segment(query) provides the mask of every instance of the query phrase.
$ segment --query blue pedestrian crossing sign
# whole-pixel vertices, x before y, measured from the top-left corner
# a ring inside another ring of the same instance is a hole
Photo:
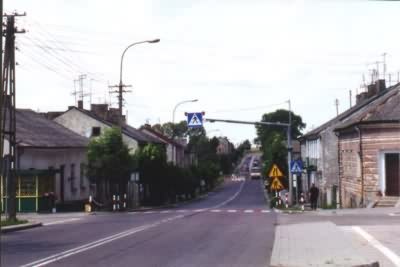
[[[303,169],[303,162],[300,160],[294,160],[292,161],[291,161],[290,165],[291,173],[296,174],[301,174]]]
[[[199,112],[197,113],[187,113],[187,123],[188,127],[194,128],[201,127],[202,127],[203,123],[203,113]]]

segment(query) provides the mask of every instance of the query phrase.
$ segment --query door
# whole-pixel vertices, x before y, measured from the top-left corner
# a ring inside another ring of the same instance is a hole
[[[398,153],[388,153],[386,154],[385,155],[385,159],[386,181],[386,195],[389,196],[400,196],[400,154]]]

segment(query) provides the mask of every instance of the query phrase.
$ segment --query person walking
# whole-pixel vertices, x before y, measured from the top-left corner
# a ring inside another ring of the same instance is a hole
[[[318,197],[319,193],[319,189],[316,187],[314,183],[313,183],[311,188],[310,190],[310,194],[311,208],[312,210],[316,210],[317,206]]]

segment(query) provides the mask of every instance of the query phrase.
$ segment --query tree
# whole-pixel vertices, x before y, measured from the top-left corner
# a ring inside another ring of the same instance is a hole
[[[286,127],[271,125],[267,126],[263,125],[256,125],[257,135],[256,141],[260,144],[263,153],[264,167],[264,172],[267,172],[271,168],[273,163],[277,164],[282,170],[286,170],[288,168],[287,163],[287,129]],[[275,122],[288,123],[289,117],[289,111],[287,110],[280,109],[273,112],[264,114],[262,117],[262,122]],[[301,117],[291,112],[292,123],[291,124],[291,138],[294,140],[301,136],[301,131],[305,128],[306,124],[303,122]],[[286,180],[284,184],[288,184]]]
[[[167,179],[165,172],[167,166],[166,159],[165,147],[161,145],[152,144],[148,144],[143,147],[139,149],[135,156],[138,162],[139,167],[140,179],[140,183],[144,185],[145,194],[145,201],[151,204],[160,204],[164,202],[169,191],[165,190],[168,186],[169,181]]]
[[[95,183],[97,189],[96,196],[99,200],[104,202],[111,201],[111,195],[116,193],[121,194],[126,192],[126,185],[131,173],[137,165],[132,154],[131,155],[129,149],[123,142],[121,132],[119,128],[112,128],[104,131],[104,133],[100,136],[91,140],[88,146],[87,157],[88,161],[87,170],[87,174],[92,183]]]

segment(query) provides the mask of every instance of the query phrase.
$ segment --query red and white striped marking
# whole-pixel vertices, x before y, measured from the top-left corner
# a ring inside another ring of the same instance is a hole
[[[142,213],[145,214],[149,214],[158,213],[162,214],[171,213],[185,213],[196,212],[196,213],[200,212],[221,213],[239,213],[252,214],[265,213],[269,213],[272,211],[268,209],[178,209],[176,210],[172,210],[152,211],[147,211]]]

